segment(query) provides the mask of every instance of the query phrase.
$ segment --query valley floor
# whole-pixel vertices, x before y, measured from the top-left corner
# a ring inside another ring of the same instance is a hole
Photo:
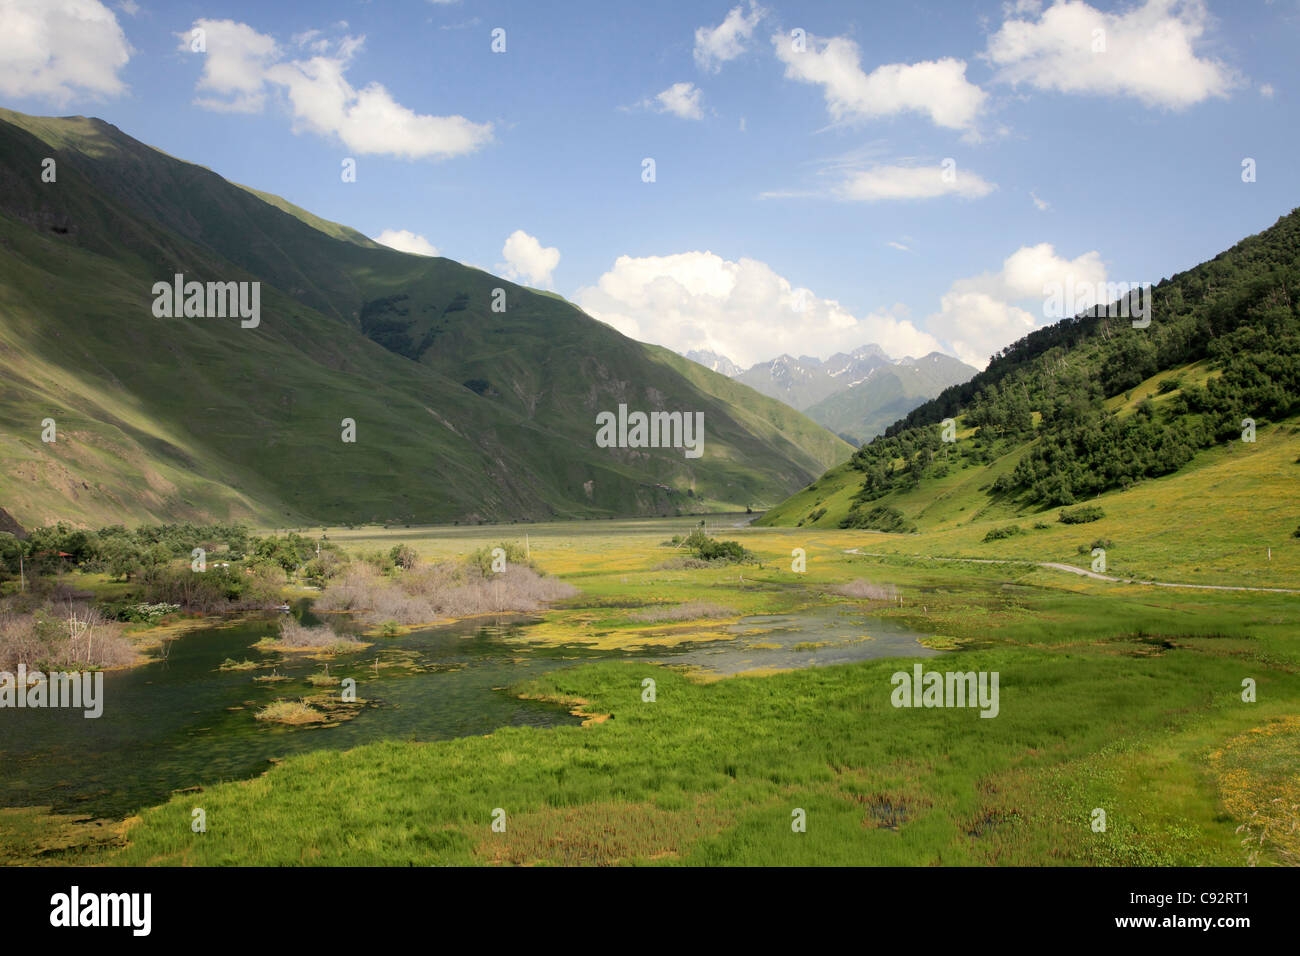
[[[789,668],[790,646],[778,650],[757,625],[744,633],[749,666],[737,677],[672,664],[672,656],[571,664],[500,692],[545,697],[593,718],[582,726],[512,727],[450,741],[380,740],[350,749],[298,753],[258,777],[190,791],[111,826],[28,811],[0,813],[0,857],[14,862],[132,864],[862,864],[1294,865],[1300,862],[1300,594],[1177,589],[1096,580],[1028,563],[1022,541],[1009,565],[939,561],[880,548],[881,535],[853,531],[751,528],[739,517],[709,519],[709,534],[742,542],[762,563],[690,569],[666,539],[690,531],[698,518],[498,527],[329,531],[349,551],[408,543],[428,559],[464,554],[489,542],[526,540],[534,562],[582,591],[513,638],[521,647],[663,650],[736,639],[730,624],[757,616],[866,611],[858,641],[882,640],[892,627],[917,632],[939,656]],[[928,670],[999,674],[998,716],[985,720],[976,707],[895,707],[893,675],[919,665]],[[648,606],[713,605],[710,618],[648,622],[637,618]],[[896,598],[871,601],[845,597],[836,588],[864,580]],[[833,649],[809,641],[794,647],[813,664]],[[206,811],[207,833],[190,828],[195,806]],[[806,571],[791,570],[795,548],[806,554]]]

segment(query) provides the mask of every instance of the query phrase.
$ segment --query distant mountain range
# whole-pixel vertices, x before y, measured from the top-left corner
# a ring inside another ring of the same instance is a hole
[[[965,382],[977,373],[976,369],[938,351],[919,358],[891,359],[878,345],[868,344],[848,353],[837,353],[824,361],[814,357],[783,355],[743,370],[727,357],[705,349],[686,352],[685,357],[746,385],[799,411],[850,441],[858,445],[882,433],[885,428],[948,387]]]

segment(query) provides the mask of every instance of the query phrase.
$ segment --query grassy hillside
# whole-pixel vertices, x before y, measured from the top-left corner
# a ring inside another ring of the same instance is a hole
[[[22,524],[247,518],[265,524],[374,521],[443,522],[690,512],[768,506],[851,453],[847,445],[800,415],[745,388],[703,380],[689,364],[667,361],[659,350],[628,339],[564,301],[447,260],[405,255],[287,203],[151,149],[98,119],[42,119],[0,110],[0,452],[5,460],[0,503]],[[597,449],[595,416],[623,402],[633,409],[705,412],[705,456],[687,460],[680,449]],[[245,330],[236,319],[159,319],[152,316],[152,285],[179,272],[199,281],[261,281],[261,325]],[[57,182],[41,182],[42,159],[57,160]],[[55,419],[58,441],[41,442],[41,421]],[[345,417],[356,420],[356,443],[340,440]],[[492,311],[500,288],[507,310]]]

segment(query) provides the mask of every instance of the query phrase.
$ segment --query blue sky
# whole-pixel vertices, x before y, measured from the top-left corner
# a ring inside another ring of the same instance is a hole
[[[981,366],[990,353],[1042,323],[1045,280],[1156,281],[1214,255],[1300,204],[1296,111],[1300,8],[1296,0],[1096,2],[657,2],[253,2],[0,0],[0,103],[28,113],[98,115],[147,143],[376,236],[406,230],[449,257],[562,293],[629,335],[677,348],[713,348],[746,365],[784,352],[819,355],[875,341],[896,357],[940,348]],[[356,159],[356,182],[342,182],[341,162]],[[190,50],[194,27],[204,29],[204,52]],[[1256,161],[1255,182],[1241,181],[1245,158]],[[642,181],[645,158],[655,160],[655,181]],[[504,30],[504,53],[491,50],[495,29]]]

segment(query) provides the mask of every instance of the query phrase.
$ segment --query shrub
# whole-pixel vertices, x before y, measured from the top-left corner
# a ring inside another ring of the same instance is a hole
[[[181,608],[179,604],[161,602],[153,604],[126,601],[108,604],[103,607],[103,612],[107,618],[121,622],[154,624],[169,615],[179,612]]]
[[[1070,510],[1062,510],[1059,514],[1059,522],[1067,524],[1087,523],[1102,519],[1105,515],[1103,509],[1098,506],[1086,505]]]
[[[887,506],[877,506],[867,511],[862,510],[862,502],[854,505],[848,514],[840,523],[840,528],[853,529],[867,529],[893,533],[906,533],[915,531],[915,526],[906,520],[902,512],[895,508]]]
[[[986,543],[992,541],[1009,538],[1024,533],[1023,529],[1019,526],[1014,524],[992,529],[988,531],[983,539]]]
[[[503,541],[494,546],[486,546],[478,549],[471,554],[469,559],[470,563],[476,565],[484,576],[494,573],[492,568],[493,560],[492,552],[494,548],[499,548],[504,552],[507,569],[513,565],[522,565],[532,567],[531,563],[526,556],[526,551],[520,543]]]
[[[407,570],[414,568],[418,560],[418,556],[415,549],[408,545],[400,544],[393,547],[390,552],[390,558],[395,566]]]
[[[286,648],[325,648],[358,643],[356,639],[348,635],[337,634],[327,625],[307,626],[291,616],[281,620],[279,631],[279,643]]]
[[[465,563],[444,562],[420,566],[395,578],[386,577],[367,564],[354,565],[327,586],[315,604],[322,610],[357,611],[364,622],[381,626],[389,622],[406,626],[428,624],[447,617],[462,617],[483,613],[535,611],[544,603],[576,595],[578,591],[566,583],[542,575],[524,563],[508,563],[504,573],[483,572],[477,552]],[[483,549],[487,554],[490,568],[490,549]]]
[[[689,549],[697,559],[712,563],[756,563],[756,557],[735,541],[721,541],[710,537],[700,530],[695,530],[683,541],[683,545]]]
[[[11,602],[0,608],[0,670],[13,672],[20,663],[31,669],[95,669],[125,665],[134,660],[136,651],[122,635],[121,625],[105,618],[98,609],[82,601],[66,599],[29,610]]]
[[[820,507],[809,513],[804,521],[811,524],[817,521],[826,514],[827,509],[824,507]]]

